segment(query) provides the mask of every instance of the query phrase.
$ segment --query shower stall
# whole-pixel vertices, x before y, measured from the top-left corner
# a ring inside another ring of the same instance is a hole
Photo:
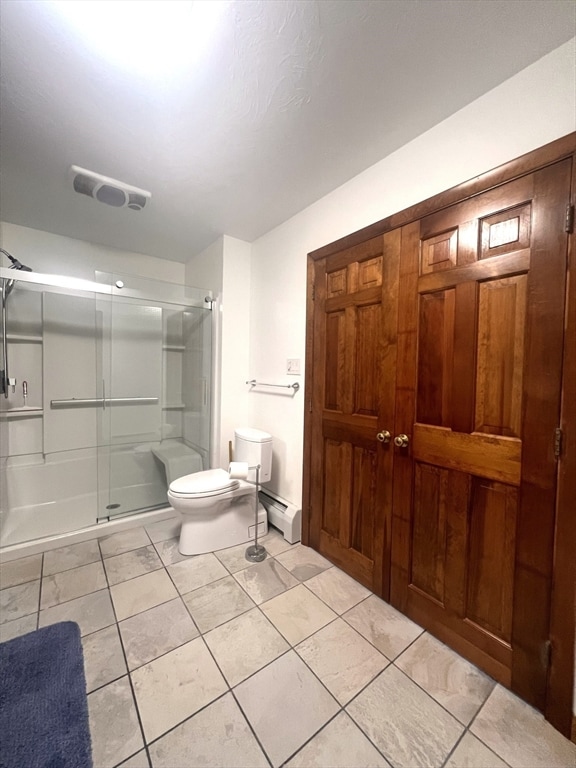
[[[6,385],[0,393],[0,547],[76,531],[116,518],[167,507],[167,457],[183,474],[209,467],[211,430],[212,304],[210,291],[133,276],[96,272],[94,281],[0,268],[2,315],[2,365]]]

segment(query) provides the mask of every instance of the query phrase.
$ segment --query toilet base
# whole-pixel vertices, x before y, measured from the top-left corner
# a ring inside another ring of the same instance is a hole
[[[178,547],[181,554],[186,556],[204,554],[253,541],[255,530],[254,495],[250,494],[239,497],[229,502],[226,509],[210,515],[184,514]],[[263,506],[259,503],[258,518],[258,539],[267,534],[268,530],[267,512]]]

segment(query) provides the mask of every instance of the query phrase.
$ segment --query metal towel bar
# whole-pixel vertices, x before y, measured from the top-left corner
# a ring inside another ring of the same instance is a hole
[[[87,407],[102,407],[110,405],[141,405],[156,404],[160,401],[158,397],[134,397],[130,398],[89,398],[85,399],[75,398],[56,400],[50,400],[50,406],[55,409],[62,408]]]
[[[297,381],[291,384],[274,384],[262,382],[258,382],[256,379],[252,379],[245,382],[252,387],[257,386],[261,386],[281,388],[287,388],[291,389],[295,392],[299,391],[300,385]]]

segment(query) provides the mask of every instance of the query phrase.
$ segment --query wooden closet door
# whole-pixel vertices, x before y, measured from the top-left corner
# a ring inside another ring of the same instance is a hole
[[[405,433],[409,439],[408,447],[394,447],[391,603],[539,708],[545,703],[556,488],[555,430],[559,423],[567,246],[564,222],[570,187],[571,160],[564,161],[486,192],[402,228],[398,320],[398,357],[395,434]]]
[[[375,238],[316,262],[314,280],[313,372],[314,388],[309,407],[312,413],[311,420],[309,543],[377,594],[388,594],[392,476],[392,444],[381,440],[392,428],[394,415],[397,290],[400,232],[396,232]]]

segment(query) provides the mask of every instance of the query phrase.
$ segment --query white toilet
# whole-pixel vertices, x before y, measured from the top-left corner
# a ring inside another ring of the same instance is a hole
[[[171,482],[167,494],[170,505],[182,515],[183,520],[179,543],[179,551],[185,555],[197,555],[229,547],[250,541],[254,537],[255,515],[255,489],[256,471],[249,472],[248,481],[231,478],[225,469],[212,469],[186,475]],[[268,482],[271,476],[272,452],[272,436],[266,432],[249,428],[235,429],[234,461],[245,462],[250,466],[260,465],[260,483]],[[259,503],[258,516],[258,536],[267,534],[267,512]]]

